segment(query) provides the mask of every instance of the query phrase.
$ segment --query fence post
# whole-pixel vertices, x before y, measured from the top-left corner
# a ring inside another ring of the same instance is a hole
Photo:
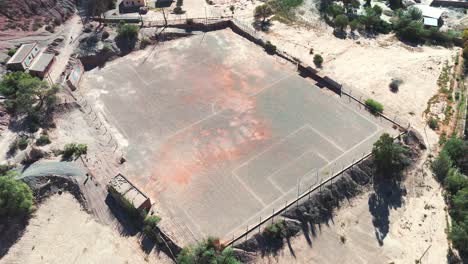
[[[274,211],[275,211],[273,207],[272,212],[273,210],[272,215],[272,223],[273,225],[274,217]]]

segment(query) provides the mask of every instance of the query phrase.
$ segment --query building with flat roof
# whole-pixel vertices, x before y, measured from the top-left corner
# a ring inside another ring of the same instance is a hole
[[[22,44],[18,50],[15,53],[8,61],[6,65],[8,70],[19,71],[23,71],[28,72],[32,75],[38,77],[43,78],[46,76],[55,60],[55,54],[47,53],[40,49],[37,43],[32,43]]]
[[[151,202],[149,197],[147,196],[129,181],[126,177],[119,173],[119,174],[112,178],[109,183],[108,187],[110,194],[122,204],[126,207],[130,205],[136,209],[140,214],[144,214],[148,212],[151,208]]]
[[[423,17],[423,22],[425,26],[436,27],[437,27],[441,26],[443,22],[441,17],[444,11],[439,8],[433,7],[426,5],[420,4],[416,4],[418,5],[413,5],[420,10],[421,10]]]

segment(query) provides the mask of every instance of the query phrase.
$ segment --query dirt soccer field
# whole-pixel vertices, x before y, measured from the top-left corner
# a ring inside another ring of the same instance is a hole
[[[310,81],[299,76],[294,66],[274,56],[269,56],[259,47],[238,36],[228,29],[162,43],[154,49],[151,47],[116,60],[101,69],[95,69],[86,73],[81,89],[85,96],[107,119],[127,159],[123,173],[150,194],[165,217],[190,231],[175,234],[184,239],[197,239],[210,235],[228,239],[267,216],[304,191],[370,151],[373,144],[385,130],[395,136],[396,132],[389,124],[374,117],[355,104],[317,87]]]

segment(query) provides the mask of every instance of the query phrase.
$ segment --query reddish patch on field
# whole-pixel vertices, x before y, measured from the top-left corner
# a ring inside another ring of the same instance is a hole
[[[249,96],[260,89],[251,85],[245,80],[240,79],[228,69],[214,65],[212,70],[216,69],[216,76],[212,76],[209,84],[204,78],[193,78],[191,93],[180,99],[188,106],[198,103],[210,104],[214,102],[218,113],[227,110],[229,114],[214,117],[216,121],[210,119],[167,140],[160,149],[155,158],[155,163],[152,175],[146,185],[148,190],[154,181],[162,182],[164,186],[175,184],[179,186],[189,185],[195,176],[202,175],[211,168],[224,165],[223,163],[236,160],[254,150],[261,141],[268,140],[271,136],[270,127],[266,121],[260,119],[256,113],[256,96]]]

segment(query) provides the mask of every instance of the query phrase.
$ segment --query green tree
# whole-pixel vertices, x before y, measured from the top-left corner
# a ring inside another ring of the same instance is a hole
[[[371,113],[375,115],[380,114],[378,113],[383,113],[384,108],[383,105],[375,100],[371,99],[367,99],[365,102],[365,104],[368,108]]]
[[[137,38],[138,36],[139,31],[139,27],[136,25],[124,23],[123,20],[119,25],[117,31],[118,35],[116,36],[119,38],[124,38],[128,40],[129,41]]]
[[[47,110],[50,107],[54,105],[57,99],[56,94],[60,88],[56,85],[51,86],[44,81],[23,72],[14,72],[4,76],[4,78],[0,83],[0,93],[7,98],[4,102],[6,107],[11,113],[20,115],[23,114],[29,115],[36,114],[40,114]]]
[[[468,252],[468,217],[467,217],[463,220],[465,221],[455,222],[454,220],[449,234],[449,237],[452,241],[455,247],[463,254],[467,254]]]
[[[207,263],[214,264],[240,264],[241,262],[236,259],[231,248],[230,247],[223,249],[218,239],[210,237],[202,241],[201,241],[195,245],[184,248],[179,254],[177,258],[177,263],[182,264],[203,264]]]
[[[334,21],[335,26],[337,27],[342,31],[346,28],[349,22],[348,18],[347,16],[342,14],[337,16]]]
[[[31,209],[33,197],[32,192],[28,185],[20,181],[15,180],[13,177],[3,176],[5,177],[0,177],[0,216],[18,215],[21,214],[29,213]]]
[[[341,5],[334,3],[330,5],[329,5],[326,10],[326,13],[333,18],[338,17],[336,16],[341,15],[345,13],[344,7]]]
[[[269,16],[273,15],[273,11],[271,7],[270,6],[266,4],[262,4],[262,5],[257,6],[254,11],[254,18],[257,20],[261,20],[262,23],[264,23]]]
[[[465,141],[459,138],[453,137],[448,140],[444,146],[443,150],[447,152],[448,155],[451,159],[456,167],[458,167],[462,172],[466,174],[468,171],[468,141]]]
[[[436,159],[432,162],[431,167],[432,170],[439,181],[444,181],[445,177],[446,178],[449,171],[452,167],[452,161],[446,151],[441,151]]]
[[[323,59],[321,55],[319,54],[315,54],[317,55],[314,55],[313,61],[316,66],[320,68],[321,66],[322,68],[323,60]]]
[[[444,181],[444,185],[447,190],[452,194],[455,194],[460,190],[466,187],[468,187],[468,178],[464,175],[457,169],[453,168],[451,168],[448,173],[447,176]]]
[[[394,142],[394,140],[388,133],[384,133],[374,145],[372,151],[373,158],[378,171],[387,176],[397,175],[409,163],[405,155],[407,153],[407,149],[400,145]]]

